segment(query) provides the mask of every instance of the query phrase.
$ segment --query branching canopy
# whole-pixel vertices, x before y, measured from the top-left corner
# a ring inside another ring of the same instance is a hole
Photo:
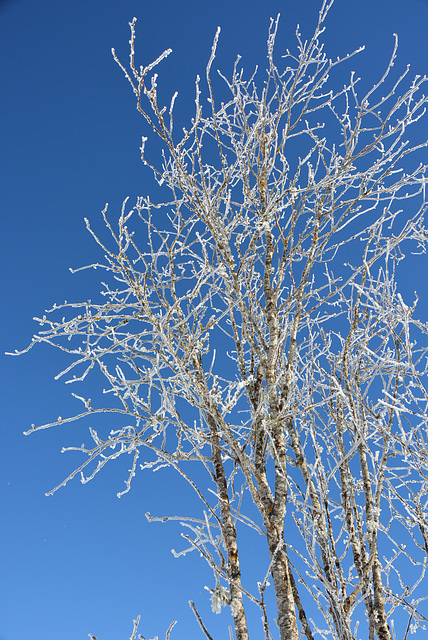
[[[138,67],[134,59],[135,19],[131,23],[131,53],[128,67],[115,58],[131,85],[152,137],[143,139],[141,155],[157,182],[154,195],[124,202],[117,225],[102,211],[108,234],[102,238],[86,225],[104,254],[93,266],[104,270],[102,300],[58,305],[40,320],[41,329],[28,348],[42,341],[68,353],[71,364],[59,375],[74,383],[87,381],[93,368],[104,374],[107,395],[96,402],[76,395],[85,405],[79,414],[32,429],[28,433],[98,413],[111,413],[112,432],[90,429],[93,444],[79,447],[84,461],[59,487],[80,473],[83,483],[91,479],[109,462],[125,453],[134,459],[122,495],[139,469],[172,466],[190,483],[201,502],[200,519],[176,517],[183,523],[188,550],[197,549],[213,570],[212,610],[230,606],[237,640],[250,637],[246,607],[260,606],[265,638],[393,639],[393,619],[406,621],[401,638],[426,624],[428,540],[427,511],[428,463],[427,324],[417,319],[415,302],[400,294],[395,272],[406,251],[425,252],[426,166],[419,162],[427,142],[411,144],[408,139],[411,126],[425,113],[426,97],[420,93],[426,78],[393,75],[397,42],[386,71],[372,89],[361,95],[353,72],[340,89],[330,74],[360,50],[334,62],[325,55],[320,38],[330,3],[324,2],[313,37],[306,42],[297,30],[297,51],[276,59],[274,49],[278,20],[270,22],[266,71],[246,76],[237,58],[232,75],[217,92],[212,71],[219,35],[215,36],[204,82],[196,78],[195,113],[184,132],[174,130],[175,93],[168,107],[158,105],[156,67],[170,51],[165,51],[152,65]],[[248,581],[238,553],[253,535],[264,543],[267,562],[257,586]],[[192,603],[200,628],[207,638],[210,632]],[[150,153],[153,139],[162,153]],[[273,588],[276,604],[266,595]]]

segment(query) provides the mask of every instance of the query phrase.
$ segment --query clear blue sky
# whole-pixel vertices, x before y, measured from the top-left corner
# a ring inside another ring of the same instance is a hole
[[[55,302],[96,297],[96,274],[71,275],[68,269],[93,261],[97,249],[84,227],[84,216],[96,222],[107,200],[113,213],[125,197],[150,193],[150,177],[139,161],[140,136],[148,133],[145,123],[137,113],[130,89],[110,53],[112,45],[125,62],[128,56],[129,20],[137,16],[137,49],[140,62],[150,62],[169,46],[174,52],[160,67],[159,88],[167,96],[179,90],[178,110],[183,114],[194,98],[194,77],[203,74],[217,25],[222,27],[217,66],[227,74],[237,53],[242,55],[247,69],[265,61],[265,40],[270,16],[282,15],[276,49],[295,47],[294,30],[299,21],[303,35],[311,35],[320,3],[316,0],[235,0],[199,1],[97,0],[0,0],[1,126],[1,353],[26,346],[38,326],[31,320]],[[86,426],[58,429],[25,437],[21,434],[33,422],[40,424],[75,411],[69,388],[53,380],[63,361],[56,352],[41,348],[19,358],[1,357],[1,425],[0,640],[83,640],[90,631],[101,640],[123,640],[130,635],[132,617],[143,614],[142,632],[147,638],[163,634],[172,619],[179,619],[172,640],[201,637],[186,601],[195,600],[203,613],[211,609],[204,587],[212,579],[195,558],[173,560],[170,547],[180,548],[179,529],[171,525],[148,524],[143,514],[185,513],[191,494],[172,474],[138,475],[132,491],[118,501],[115,494],[123,487],[126,465],[120,463],[84,487],[76,480],[49,499],[43,494],[61,481],[74,465],[73,454],[60,454],[61,446],[83,442]],[[366,50],[353,65],[368,82],[376,80],[387,61],[397,32],[400,44],[399,69],[410,62],[413,75],[428,73],[428,0],[337,0],[327,21],[327,53],[334,58],[365,43]],[[427,261],[410,260],[400,274],[411,299],[415,288],[422,297],[420,313],[427,315]]]

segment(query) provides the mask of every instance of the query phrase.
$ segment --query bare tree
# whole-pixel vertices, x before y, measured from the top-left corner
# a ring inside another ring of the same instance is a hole
[[[150,153],[143,137],[141,158],[153,173],[159,198],[141,196],[131,208],[125,200],[117,226],[102,212],[109,233],[104,240],[87,225],[105,257],[91,266],[104,269],[103,301],[58,305],[39,321],[42,328],[29,347],[45,342],[69,354],[72,363],[61,373],[72,382],[83,382],[95,367],[104,375],[112,401],[93,406],[90,399],[77,396],[85,407],[78,415],[30,429],[29,433],[99,413],[125,417],[110,434],[90,429],[93,445],[78,447],[85,460],[59,487],[80,473],[84,483],[93,478],[110,460],[131,452],[133,461],[124,491],[139,468],[172,467],[191,484],[201,503],[201,518],[147,515],[150,520],[180,520],[188,546],[181,553],[197,549],[213,570],[212,605],[214,612],[230,606],[237,640],[260,637],[288,640],[327,638],[343,640],[395,638],[394,619],[401,621],[403,639],[412,631],[425,628],[428,549],[427,500],[428,481],[427,325],[416,318],[416,301],[404,301],[396,281],[396,268],[406,249],[423,254],[428,237],[423,222],[426,206],[426,166],[418,161],[427,143],[409,144],[408,129],[424,114],[427,98],[419,92],[426,78],[392,77],[397,43],[384,74],[369,91],[359,96],[358,80],[352,72],[342,88],[329,74],[360,50],[334,62],[325,55],[320,39],[331,2],[324,1],[313,37],[304,41],[297,30],[297,53],[286,52],[278,67],[273,56],[278,20],[270,22],[266,73],[257,89],[258,71],[247,79],[237,58],[231,78],[213,79],[212,71],[219,35],[217,30],[206,71],[206,91],[197,77],[194,115],[184,132],[174,131],[174,95],[168,108],[158,104],[156,66],[170,53],[169,49],[150,65],[138,67],[134,59],[135,18],[131,24],[129,68],[115,58],[132,87],[138,106],[161,150]],[[240,554],[253,538],[265,545],[267,563],[256,588],[247,578]],[[260,607],[263,626],[249,633],[248,607]],[[210,639],[209,626],[190,603],[204,636]]]

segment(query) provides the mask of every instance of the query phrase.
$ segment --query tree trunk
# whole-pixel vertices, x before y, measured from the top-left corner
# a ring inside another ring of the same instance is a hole
[[[267,533],[269,550],[272,561],[272,567],[271,571],[274,584],[278,613],[277,623],[280,631],[280,636],[281,640],[299,640],[296,614],[290,569],[285,545],[282,533],[277,532],[274,526]]]
[[[212,451],[215,476],[219,498],[222,526],[222,532],[227,552],[228,564],[229,587],[236,637],[237,640],[249,640],[249,636],[242,595],[241,582],[241,574],[240,570],[236,530],[234,525],[230,507],[226,476],[222,460],[216,424],[214,418],[208,416],[208,422],[211,430],[212,438]]]

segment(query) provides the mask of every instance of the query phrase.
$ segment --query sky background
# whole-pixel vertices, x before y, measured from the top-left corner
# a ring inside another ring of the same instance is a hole
[[[320,4],[317,0],[227,0],[154,3],[147,0],[0,0],[1,130],[1,310],[0,353],[26,347],[37,327],[32,319],[54,303],[97,297],[97,273],[70,274],[68,270],[96,260],[97,248],[84,226],[84,216],[100,228],[99,213],[108,201],[113,217],[124,198],[150,193],[151,178],[139,159],[140,138],[149,131],[137,112],[131,91],[110,53],[112,45],[125,63],[128,57],[129,21],[137,16],[137,61],[148,64],[169,46],[174,52],[159,68],[159,92],[166,97],[179,90],[176,108],[181,116],[193,108],[195,75],[203,76],[217,25],[223,27],[215,66],[227,74],[239,52],[248,71],[265,63],[265,46],[269,17],[282,13],[276,51],[295,46],[294,31],[298,22],[303,35],[311,36]],[[0,640],[84,640],[90,631],[101,640],[120,640],[130,637],[132,618],[142,613],[141,631],[148,639],[158,633],[161,638],[172,619],[180,620],[171,639],[197,638],[201,635],[186,602],[194,599],[203,614],[211,609],[204,585],[213,582],[196,557],[174,559],[169,549],[180,548],[179,527],[148,523],[143,514],[185,513],[191,494],[173,474],[138,475],[131,492],[118,500],[115,493],[123,488],[127,463],[114,466],[86,486],[76,480],[50,498],[44,496],[73,469],[73,454],[60,454],[61,446],[81,443],[86,427],[69,427],[23,437],[22,432],[33,423],[41,424],[76,411],[69,387],[53,379],[64,361],[56,351],[40,348],[18,358],[1,356],[1,426],[0,469],[1,513],[0,552]],[[385,67],[393,45],[393,32],[400,36],[399,71],[410,62],[413,75],[428,72],[428,0],[337,0],[327,21],[326,46],[328,56],[337,57],[365,43],[366,49],[352,65],[368,84],[376,80]],[[410,258],[399,276],[410,297],[416,288],[421,298],[420,315],[427,317],[427,260]],[[216,631],[216,619],[210,616],[210,630]],[[427,119],[418,133],[428,130]]]

